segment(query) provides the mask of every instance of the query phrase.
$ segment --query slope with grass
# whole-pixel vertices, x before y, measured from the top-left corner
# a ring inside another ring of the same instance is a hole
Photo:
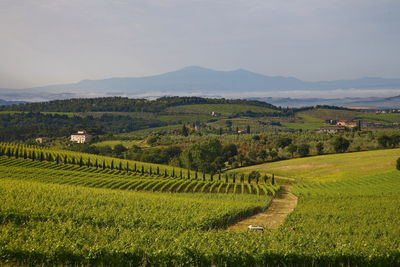
[[[235,170],[245,172],[255,169],[268,173],[276,173],[297,180],[292,189],[299,197],[297,207],[277,230],[260,232],[237,232],[219,230],[263,208],[270,199],[262,195],[236,194],[189,194],[143,193],[41,183],[39,174],[35,174],[29,181],[1,176],[0,183],[1,201],[6,204],[0,208],[0,262],[14,263],[58,265],[157,266],[356,266],[400,266],[400,217],[398,213],[400,205],[400,172],[395,169],[395,161],[400,155],[400,149],[394,149],[303,158],[266,164]],[[5,160],[24,161],[19,158]]]
[[[172,114],[182,114],[186,113],[193,114],[207,114],[211,115],[212,112],[216,112],[223,116],[230,116],[237,113],[250,111],[254,113],[277,113],[277,111],[266,107],[257,106],[242,104],[193,104],[191,105],[184,105],[173,107],[166,108],[164,112]]]

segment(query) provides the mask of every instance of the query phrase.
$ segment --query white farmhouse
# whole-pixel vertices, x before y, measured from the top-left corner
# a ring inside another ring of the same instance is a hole
[[[88,134],[87,133],[86,131],[82,130],[80,132],[79,130],[76,134],[72,134],[70,139],[72,142],[81,143],[86,143],[91,141],[92,139],[92,135]]]

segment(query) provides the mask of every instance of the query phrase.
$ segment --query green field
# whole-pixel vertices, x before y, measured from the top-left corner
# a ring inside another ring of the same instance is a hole
[[[250,111],[256,113],[265,113],[276,112],[278,111],[263,107],[250,105],[238,104],[194,104],[190,105],[185,105],[173,107],[165,108],[165,112],[173,114],[181,114],[185,113],[194,114],[207,114],[211,116],[211,112],[216,112],[223,116],[228,116],[232,115],[236,113]]]
[[[324,123],[324,120],[300,113],[300,114],[296,116],[302,121],[298,122],[282,122],[282,125],[293,129],[311,130],[315,130],[318,129],[323,126],[324,126],[328,125]]]
[[[392,149],[302,158],[264,164],[234,170],[245,173],[255,170],[296,179],[292,189],[299,197],[298,205],[279,229],[272,231],[238,233],[224,230],[227,225],[261,210],[271,197],[264,194],[226,194],[223,189],[219,194],[134,192],[106,186],[116,181],[106,182],[94,189],[89,182],[96,179],[135,180],[122,172],[115,170],[107,174],[93,168],[76,166],[3,157],[0,166],[0,262],[13,263],[60,265],[167,266],[363,266],[398,266],[400,262],[400,223],[399,208],[400,172],[395,169],[395,161],[400,155],[400,149]],[[137,180],[157,181],[156,176],[147,176]]]

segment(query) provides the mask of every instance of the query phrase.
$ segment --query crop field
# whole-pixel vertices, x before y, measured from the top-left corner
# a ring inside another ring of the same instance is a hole
[[[274,195],[280,186],[265,183],[261,180],[259,184],[241,182],[237,179],[234,183],[231,176],[227,181],[223,178],[211,181],[198,177],[187,178],[187,176],[181,178],[178,173],[175,177],[167,176],[163,172],[151,174],[145,173],[105,169],[98,169],[91,167],[66,164],[56,164],[52,162],[47,162],[33,161],[21,159],[0,158],[0,177],[10,179],[39,181],[45,183],[76,185],[88,187],[141,191],[162,192],[211,193],[228,193],[243,194]]]
[[[109,146],[112,148],[116,147],[114,146],[120,144],[127,148],[131,148],[136,145],[137,146],[144,147],[148,147],[147,143],[145,141],[141,140],[108,140],[104,141],[101,141],[93,144],[94,146],[99,147]]]
[[[218,113],[224,116],[229,116],[239,112],[243,112],[250,111],[256,113],[268,113],[272,112],[275,113],[278,111],[263,107],[249,105],[239,104],[231,105],[233,104],[197,104],[199,105],[192,104],[194,105],[185,105],[173,107],[166,108],[164,112],[175,114],[189,113],[190,114],[210,114],[210,118],[213,111]]]
[[[145,174],[142,178],[135,178],[117,170],[97,170],[92,167],[82,167],[3,156],[0,163],[0,208],[0,262],[25,264],[76,265],[152,266],[300,266],[398,266],[400,262],[400,225],[399,207],[400,173],[394,168],[395,161],[400,155],[400,149],[382,150],[311,157],[264,164],[235,170],[245,173],[255,170],[296,179],[291,190],[299,196],[298,205],[277,230],[260,232],[236,232],[225,230],[228,225],[263,209],[272,197],[266,194],[226,194],[227,190],[219,190],[220,194],[189,193],[170,193],[129,191],[107,186],[108,181],[102,186],[91,187],[88,182],[96,179],[136,180],[159,181],[156,175]],[[177,182],[186,179],[169,179]],[[249,185],[242,183],[241,189]],[[70,182],[56,182],[63,179]]]
[[[282,125],[293,129],[312,130],[318,129],[322,126],[327,126],[325,125],[324,120],[310,116],[300,113],[297,117],[301,119],[301,122],[282,122]]]

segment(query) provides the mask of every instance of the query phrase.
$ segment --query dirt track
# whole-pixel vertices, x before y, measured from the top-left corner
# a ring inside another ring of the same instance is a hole
[[[266,229],[273,230],[278,228],[284,221],[288,214],[292,212],[296,206],[298,198],[294,194],[290,192],[290,186],[284,185],[281,189],[273,199],[270,205],[264,212],[260,213],[241,221],[236,224],[229,227],[228,230],[237,231],[247,231],[247,227],[250,225],[256,225],[264,227]]]

